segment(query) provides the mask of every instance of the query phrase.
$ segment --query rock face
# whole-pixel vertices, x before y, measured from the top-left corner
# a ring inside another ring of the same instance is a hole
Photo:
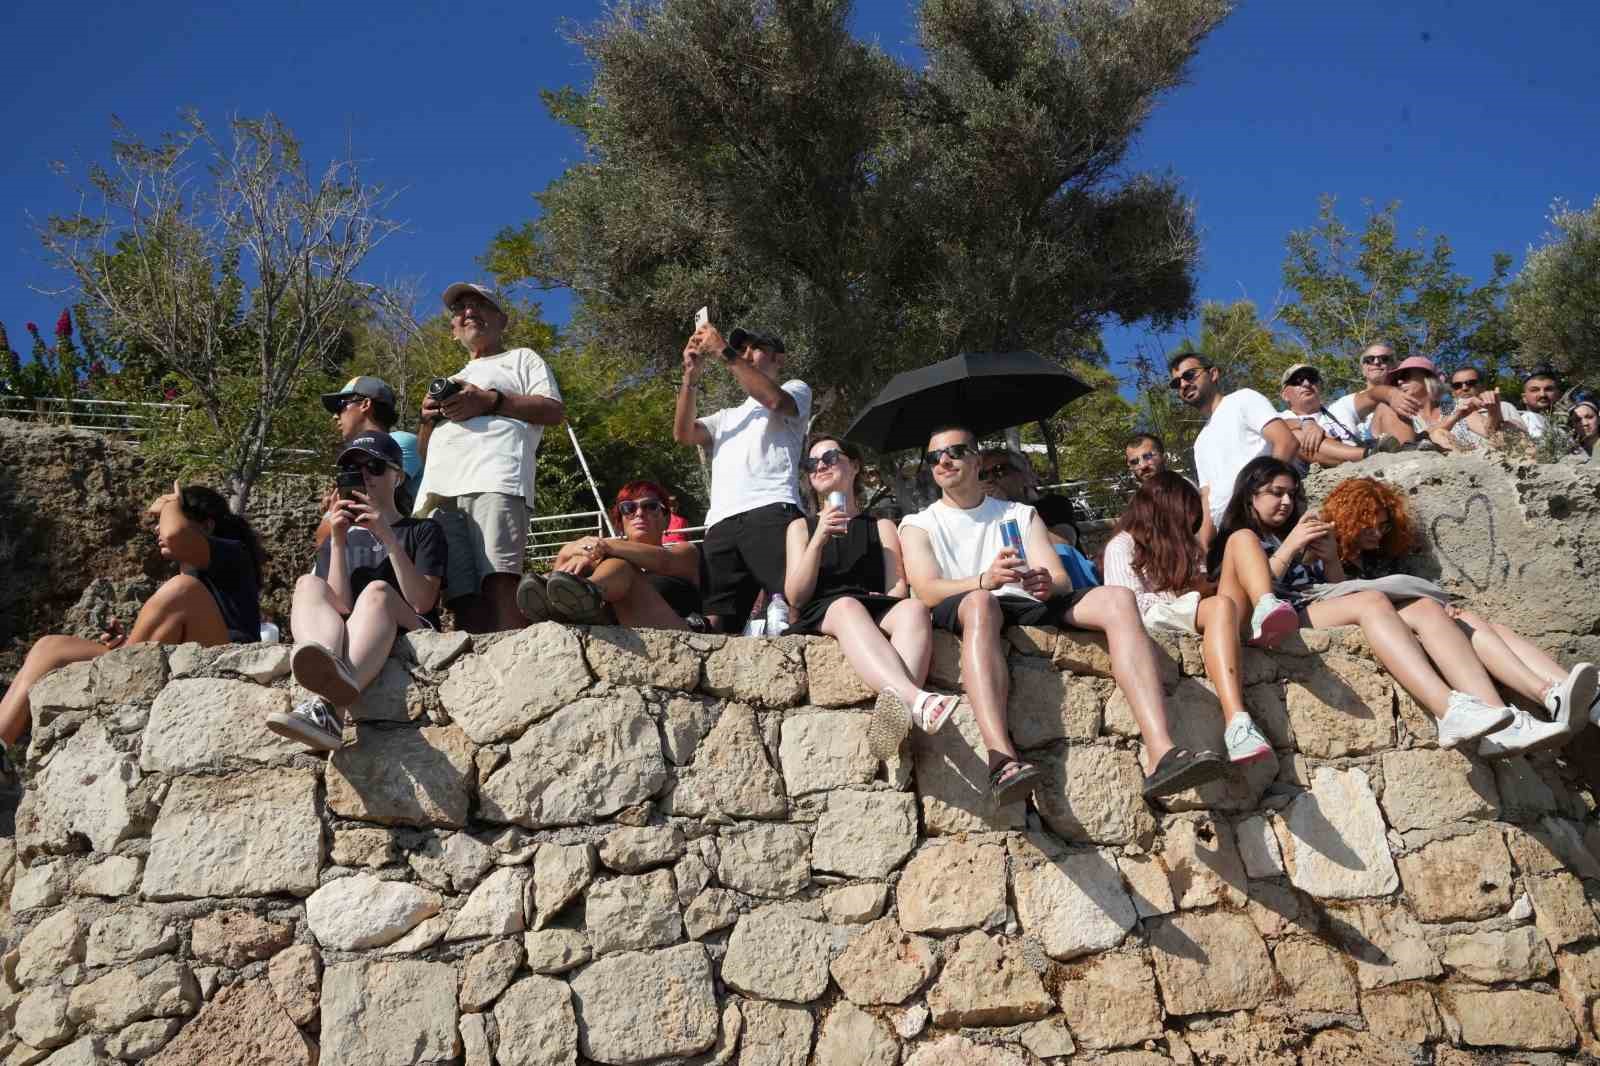
[[[1439,751],[1432,729],[1354,631],[1302,631],[1273,652],[1251,649],[1242,662],[1248,702],[1277,749],[1273,758],[1154,806],[1139,798],[1138,736],[1099,637],[1030,627],[1008,633],[1014,740],[1047,773],[1028,801],[997,810],[986,798],[985,754],[969,712],[880,765],[864,749],[872,699],[829,638],[749,639],[548,625],[488,638],[420,634],[399,643],[335,756],[319,759],[277,742],[257,719],[296,697],[280,646],[122,650],[41,682],[16,841],[0,837],[0,1004],[7,1064],[116,1062],[508,1066],[689,1062],[711,1066],[1022,1064],[1081,1057],[1114,1066],[1202,1063],[1578,1061],[1600,1049],[1600,838],[1582,738],[1567,751],[1487,763],[1468,751]],[[1159,662],[1179,744],[1220,745],[1220,718],[1196,641],[1163,638]],[[937,683],[959,684],[958,644],[941,633],[934,652]]]

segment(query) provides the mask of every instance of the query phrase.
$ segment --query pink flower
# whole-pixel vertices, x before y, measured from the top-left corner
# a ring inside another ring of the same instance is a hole
[[[72,322],[69,309],[63,309],[61,313],[55,328],[55,332],[58,337],[64,339],[70,337],[72,332]]]
[[[37,336],[39,331],[37,324],[30,321],[25,324],[26,330],[31,334]]]
[[[164,391],[164,399],[169,402],[177,399],[178,395],[178,390],[174,387],[167,387]]]

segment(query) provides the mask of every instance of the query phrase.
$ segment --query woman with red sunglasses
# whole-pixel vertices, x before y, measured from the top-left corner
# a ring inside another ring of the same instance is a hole
[[[636,479],[621,487],[610,515],[615,527],[623,532],[621,537],[582,537],[562,547],[549,575],[530,574],[522,579],[517,591],[517,603],[531,623],[551,619],[571,624],[620,624],[625,626],[670,629],[701,628],[702,555],[697,544],[662,542],[670,519],[668,491],[656,482]]]

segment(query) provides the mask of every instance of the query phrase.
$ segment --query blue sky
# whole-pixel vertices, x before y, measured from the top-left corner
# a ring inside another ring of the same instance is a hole
[[[577,144],[543,114],[537,90],[584,79],[581,57],[557,32],[561,20],[595,18],[597,3],[436,5],[308,4],[295,0],[269,5],[88,4],[61,0],[15,7],[0,23],[13,47],[12,77],[1,99],[0,316],[22,349],[26,319],[49,331],[63,302],[29,289],[62,285],[42,264],[27,218],[72,209],[74,193],[49,165],[61,159],[75,175],[108,144],[112,114],[147,136],[174,126],[180,106],[195,105],[210,118],[274,110],[302,137],[312,160],[324,160],[348,142],[369,162],[369,174],[402,191],[394,212],[410,225],[370,262],[371,280],[421,274],[432,289],[479,273],[475,262],[496,230],[532,215],[532,196],[577,156]],[[1164,99],[1142,135],[1129,168],[1173,170],[1195,201],[1204,239],[1198,291],[1206,299],[1250,298],[1267,307],[1279,297],[1284,236],[1314,221],[1319,194],[1336,194],[1347,219],[1359,226],[1363,200],[1401,200],[1401,225],[1449,235],[1461,270],[1482,277],[1495,249],[1521,255],[1543,232],[1554,197],[1586,205],[1599,193],[1600,5],[1591,0],[1417,0],[1405,5],[1362,0],[1333,4],[1248,0],[1203,46],[1186,85]],[[855,25],[892,52],[909,52],[914,35],[909,3],[859,2]],[[1124,359],[1147,334],[1138,328],[1106,334],[1114,359]],[[569,303],[558,294],[545,301],[547,318],[564,321]]]

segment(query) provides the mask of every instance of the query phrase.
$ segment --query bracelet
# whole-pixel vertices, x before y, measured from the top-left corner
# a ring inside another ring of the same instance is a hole
[[[978,576],[978,590],[984,591],[988,591],[982,584],[984,572],[980,572]]]

